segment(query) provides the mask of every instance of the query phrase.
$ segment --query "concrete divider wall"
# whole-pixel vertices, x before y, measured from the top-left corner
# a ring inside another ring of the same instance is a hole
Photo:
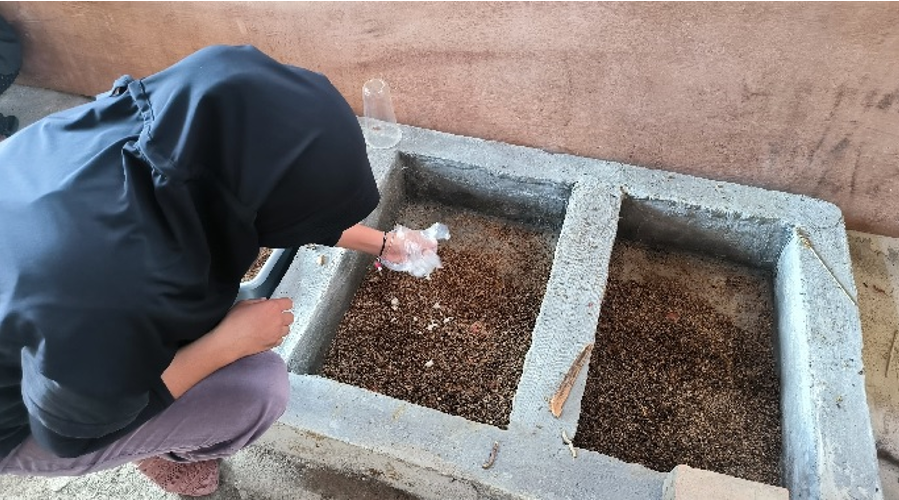
[[[371,475],[425,498],[569,498],[660,499],[665,474],[579,448],[575,458],[561,437],[562,430],[574,438],[588,370],[582,370],[559,419],[550,415],[548,402],[580,350],[594,339],[612,246],[617,235],[696,250],[774,270],[782,399],[784,484],[795,498],[880,498],[880,489],[861,366],[861,335],[842,216],[835,206],[815,199],[612,163],[403,127],[404,138],[397,150],[369,151],[383,201],[366,223],[389,228],[398,207],[410,199],[425,198],[466,205],[484,213],[550,225],[560,230],[553,266],[513,404],[508,430],[496,428],[315,376],[321,358],[371,259],[344,250],[301,248],[274,295],[294,298],[296,321],[280,352],[291,368],[292,399],[287,413],[265,438],[284,451],[315,462],[361,474]],[[484,467],[495,446],[497,451],[493,464]]]

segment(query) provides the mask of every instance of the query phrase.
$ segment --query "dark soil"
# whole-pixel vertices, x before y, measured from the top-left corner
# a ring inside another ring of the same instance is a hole
[[[248,282],[255,278],[262,268],[271,254],[273,249],[261,247],[257,258],[243,277],[242,282]]]
[[[424,228],[437,221],[447,223],[452,234],[450,241],[442,242],[439,251],[444,266],[426,279],[416,279],[404,273],[369,270],[338,330],[322,369],[323,376],[471,420],[502,427],[508,424],[511,405],[550,272],[555,240],[547,231],[534,230],[468,212],[435,206],[412,205],[398,218],[406,227]]]
[[[614,249],[609,282],[602,308],[575,445],[667,473],[679,463],[773,485],[780,485],[781,427],[778,380],[773,353],[774,326],[770,277],[761,272],[692,255],[649,250],[633,244],[617,242]]]

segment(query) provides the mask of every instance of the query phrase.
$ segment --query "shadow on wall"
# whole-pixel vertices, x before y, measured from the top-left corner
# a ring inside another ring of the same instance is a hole
[[[415,126],[595,158],[607,159],[823,198],[841,207],[852,229],[899,237],[897,159],[899,155],[899,94],[893,56],[899,49],[899,5],[819,3],[774,4],[604,3],[192,3],[0,3],[0,13],[24,34],[26,63],[19,83],[93,96],[123,73],[141,77],[160,70],[192,52],[210,44],[252,44],[282,61],[326,73],[361,115],[361,85],[369,78],[384,78],[393,88],[398,121]]]

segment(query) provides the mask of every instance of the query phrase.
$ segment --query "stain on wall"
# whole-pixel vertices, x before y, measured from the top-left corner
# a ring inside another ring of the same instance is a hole
[[[899,84],[899,3],[334,3],[174,2],[170,3],[0,2],[0,11],[24,36],[26,62],[19,83],[90,95],[103,91],[122,73],[141,78],[209,44],[253,44],[279,60],[326,73],[360,114],[362,82],[381,76],[392,85],[399,121],[422,127],[590,157],[613,160],[818,197],[840,205],[851,229],[899,237]]]

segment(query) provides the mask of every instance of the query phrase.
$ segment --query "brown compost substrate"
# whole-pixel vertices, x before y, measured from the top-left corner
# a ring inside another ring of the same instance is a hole
[[[256,277],[273,251],[272,249],[263,247],[260,250],[257,258],[246,273],[242,279],[242,282],[246,282],[250,281]]]
[[[647,249],[630,243],[616,242],[608,286],[603,301],[575,445],[667,473],[679,463],[773,485],[781,485],[781,415],[779,405],[779,386],[774,357],[774,321],[770,277],[754,270],[724,263],[717,264],[704,257]]]
[[[416,203],[405,208],[398,220],[408,227],[423,228],[438,220],[450,226],[451,239],[441,243],[439,252],[443,266],[426,279],[417,279],[405,273],[369,269],[338,329],[321,371],[323,376],[471,420],[501,427],[508,425],[512,402],[551,269],[555,238],[549,231],[524,227],[464,210]]]

